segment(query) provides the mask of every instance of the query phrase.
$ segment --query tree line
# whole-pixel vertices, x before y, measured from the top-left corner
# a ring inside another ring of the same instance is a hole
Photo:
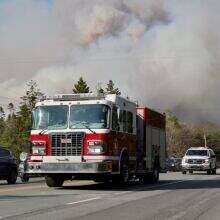
[[[20,97],[21,101],[16,111],[13,103],[9,103],[7,109],[7,115],[4,108],[0,104],[0,145],[12,151],[16,158],[17,158],[22,151],[29,152],[31,151],[31,144],[29,138],[30,138],[31,122],[31,117],[32,111],[37,101],[45,95],[40,91],[36,82],[32,81],[27,83],[27,89],[24,95]],[[109,80],[104,89],[99,83],[96,88],[98,93],[107,94],[116,94],[120,95],[121,93],[112,80]],[[73,85],[72,92],[75,93],[89,93],[91,92],[90,88],[85,80],[81,76],[78,81]]]
[[[31,127],[31,113],[37,101],[44,96],[38,87],[37,83],[31,80],[27,85],[27,89],[23,97],[21,97],[21,101],[16,111],[13,103],[8,103],[7,115],[4,108],[0,106],[0,145],[11,150],[17,158],[22,151],[31,152],[31,144],[29,140]],[[166,111],[166,125],[167,147],[168,156],[174,156],[181,157],[189,146],[204,146],[204,137],[207,141],[207,145],[213,148],[215,152],[220,153],[220,128],[211,124],[195,124],[185,123],[181,121],[170,111]],[[100,83],[95,88],[97,93],[106,94],[121,94],[120,90],[115,85],[113,81],[110,79],[104,88]],[[81,76],[78,81],[73,85],[72,92],[75,93],[90,93],[91,90],[86,81]]]

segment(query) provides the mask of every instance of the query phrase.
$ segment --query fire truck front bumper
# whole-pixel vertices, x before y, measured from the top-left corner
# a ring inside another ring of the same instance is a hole
[[[36,162],[30,162],[28,165],[27,173],[32,174],[39,174],[43,175],[52,174],[59,174],[57,173],[64,174],[104,174],[111,173],[112,171],[112,166],[111,162],[90,162],[70,163],[48,163],[40,162],[42,163]]]

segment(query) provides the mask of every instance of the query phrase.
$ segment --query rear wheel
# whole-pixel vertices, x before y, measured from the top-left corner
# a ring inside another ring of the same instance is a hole
[[[18,174],[17,174],[16,170],[13,169],[13,171],[12,169],[7,179],[8,184],[15,184],[16,183]]]
[[[61,187],[63,185],[64,179],[59,177],[56,177],[48,176],[44,179],[46,179],[46,183],[48,187]]]
[[[158,182],[159,178],[159,167],[157,166],[155,166],[153,170],[152,174],[149,175],[149,181],[150,183],[154,183]]]
[[[216,166],[213,170],[212,168],[212,174],[215,175],[216,173]]]
[[[193,170],[190,170],[189,173],[192,174],[193,174]]]
[[[182,174],[186,175],[184,174],[188,173],[186,171],[182,171]]]
[[[153,173],[149,173],[143,176],[142,175],[141,181],[142,179],[143,183],[154,183],[158,182],[159,178],[159,167],[157,166],[155,166],[152,172]]]

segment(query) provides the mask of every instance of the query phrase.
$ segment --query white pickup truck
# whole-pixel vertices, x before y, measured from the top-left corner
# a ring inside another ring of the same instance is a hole
[[[216,158],[215,154],[212,149],[205,147],[195,147],[193,148],[189,148],[186,152],[184,158],[183,156],[181,167],[182,165],[182,173],[185,174],[189,171],[189,173],[193,173],[193,171],[206,171],[208,175],[209,174],[216,174]]]

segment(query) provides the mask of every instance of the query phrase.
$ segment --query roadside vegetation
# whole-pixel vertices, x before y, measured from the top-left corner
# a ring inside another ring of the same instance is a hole
[[[34,81],[30,81],[27,85],[27,89],[24,96],[20,97],[21,101],[16,111],[13,103],[9,103],[7,109],[3,109],[0,103],[0,145],[1,145],[11,150],[16,158],[23,151],[30,152],[31,146],[29,138],[31,127],[31,113],[37,101],[44,96]],[[166,111],[167,127],[167,142],[168,156],[174,156],[181,157],[189,146],[204,146],[204,135],[206,138],[208,146],[213,148],[217,154],[220,154],[220,128],[212,124],[193,124],[180,121],[171,111]],[[121,94],[120,90],[115,85],[113,81],[109,80],[107,84],[103,87],[99,82],[96,88],[96,92],[104,94]],[[78,81],[73,84],[72,93],[87,93],[91,92],[90,88],[85,80],[81,76]]]

